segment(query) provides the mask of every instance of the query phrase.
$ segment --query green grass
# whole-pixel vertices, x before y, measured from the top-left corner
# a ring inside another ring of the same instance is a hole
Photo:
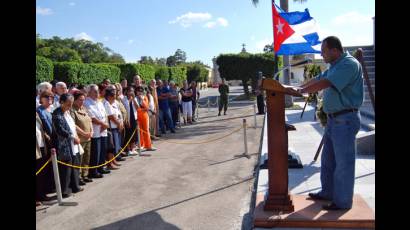
[[[300,105],[296,104],[294,104],[290,107],[284,109],[289,110],[303,110],[303,109]]]

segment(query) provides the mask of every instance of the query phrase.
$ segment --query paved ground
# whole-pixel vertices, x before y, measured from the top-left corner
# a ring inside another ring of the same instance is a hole
[[[243,135],[243,129],[219,141],[198,145],[194,144],[190,145],[171,144],[163,140],[153,143],[159,150],[153,153],[152,157],[139,157],[128,158],[119,169],[85,186],[85,190],[65,200],[79,202],[77,207],[65,207],[54,205],[44,210],[36,212],[36,221],[37,229],[79,230],[84,229],[171,229],[250,229],[251,218],[249,211],[253,185],[254,181],[253,174],[259,150],[261,127],[247,129],[250,158],[237,156],[244,152]],[[170,141],[200,141],[225,135],[241,126],[243,117],[247,119],[249,124],[253,125],[253,116],[246,116],[253,113],[253,107],[246,104],[240,104],[229,110],[227,116],[217,117],[215,108],[211,108],[209,114],[206,108],[200,110],[200,120],[197,124],[183,127],[177,131],[176,135],[166,134]],[[204,96],[217,96],[217,89],[209,89]],[[258,116],[258,125],[262,124],[263,116]]]
[[[318,123],[313,121],[313,107],[307,106],[304,116],[300,119],[301,110],[286,110],[286,116],[287,122],[295,126],[297,130],[289,132],[289,148],[294,152],[298,154],[304,166],[304,169],[289,169],[289,189],[291,194],[303,194],[307,195],[310,192],[315,192],[319,191],[321,186],[320,181],[320,155],[316,162],[312,162],[323,133],[323,129]],[[354,193],[361,195],[370,207],[375,211],[375,160],[374,155],[357,155],[355,172],[356,176]],[[257,192],[267,191],[268,185],[268,177],[267,170],[260,170],[258,180]],[[262,155],[261,162],[263,163],[264,156],[267,152],[267,134],[264,134],[263,144],[261,150]],[[275,230],[320,230],[320,228],[271,228]],[[264,228],[255,228],[255,230],[261,230]],[[303,102],[299,105],[303,106]],[[328,230],[331,228],[323,228]],[[364,130],[359,131],[364,133]]]

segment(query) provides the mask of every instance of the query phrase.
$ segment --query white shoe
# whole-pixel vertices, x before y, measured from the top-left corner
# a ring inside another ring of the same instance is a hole
[[[135,156],[139,154],[135,151],[128,151],[128,155],[133,156]]]

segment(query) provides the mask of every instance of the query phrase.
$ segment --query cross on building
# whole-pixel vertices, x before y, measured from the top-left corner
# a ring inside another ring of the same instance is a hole
[[[241,52],[246,52],[245,46],[244,42],[242,45],[243,47]]]

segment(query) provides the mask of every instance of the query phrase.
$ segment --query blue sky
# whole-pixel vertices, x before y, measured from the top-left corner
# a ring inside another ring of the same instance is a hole
[[[179,48],[186,52],[188,61],[200,60],[208,65],[212,65],[212,58],[222,53],[239,53],[244,42],[248,52],[262,52],[264,46],[273,42],[273,33],[271,15],[271,0],[260,0],[258,6],[254,7],[250,0],[99,0],[36,0],[36,32],[44,38],[49,38],[53,36],[83,38],[102,43],[124,57],[127,62],[136,62],[141,56],[162,57],[167,57],[173,54]],[[309,0],[302,4],[289,0],[289,11],[302,11],[307,7],[318,25],[320,37],[335,35],[339,37],[344,45],[371,45],[373,41],[373,23],[372,18],[375,14],[375,2],[371,0]]]

